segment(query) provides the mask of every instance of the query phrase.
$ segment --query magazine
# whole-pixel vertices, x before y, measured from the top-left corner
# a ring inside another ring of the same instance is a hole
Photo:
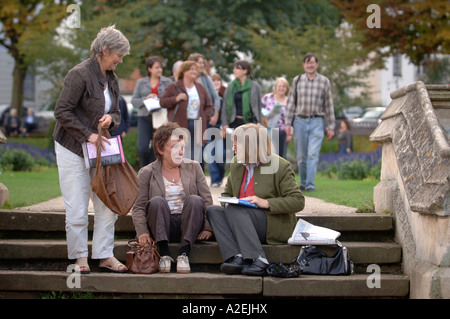
[[[249,202],[251,201],[241,199],[234,197],[224,197],[220,196],[219,198],[218,196],[218,201],[222,203],[236,204],[239,205],[247,206],[255,208],[259,208],[256,204]]]
[[[108,138],[111,144],[103,142],[105,149],[101,151],[101,165],[104,166],[112,165],[116,164],[125,163],[125,159],[121,140],[120,135]],[[96,145],[89,142],[82,143],[82,145],[85,163],[87,169],[94,168],[96,167],[97,151]]]

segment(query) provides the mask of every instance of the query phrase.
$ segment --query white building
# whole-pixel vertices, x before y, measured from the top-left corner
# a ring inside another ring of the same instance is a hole
[[[351,89],[349,92],[350,96],[357,97],[364,90],[369,90],[369,97],[373,103],[386,107],[391,101],[390,93],[395,90],[416,81],[423,76],[423,67],[412,64],[407,56],[398,54],[398,55],[391,56],[385,59],[385,68],[371,71],[368,76],[366,82],[369,87],[366,89]]]

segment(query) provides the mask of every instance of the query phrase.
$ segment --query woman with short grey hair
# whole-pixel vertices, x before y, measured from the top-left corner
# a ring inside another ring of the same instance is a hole
[[[91,45],[90,52],[91,57],[95,56],[101,58],[103,55],[103,50],[107,49],[111,52],[116,52],[123,56],[129,54],[130,46],[128,41],[126,37],[118,30],[114,26],[110,26],[101,29],[97,36],[94,40]]]
[[[127,268],[115,258],[113,253],[114,243],[114,225],[117,217],[98,197],[91,189],[90,182],[95,173],[95,169],[87,169],[83,158],[82,143],[89,142],[96,144],[99,138],[98,131],[99,124],[103,129],[114,130],[120,123],[121,118],[119,108],[119,90],[118,79],[114,72],[118,64],[122,63],[123,56],[129,53],[130,46],[125,36],[113,26],[101,29],[91,46],[91,57],[77,65],[69,71],[64,81],[63,88],[55,106],[54,114],[57,121],[53,132],[59,177],[60,186],[66,209],[66,232],[68,251],[68,258],[74,260],[81,273],[90,273],[88,262],[88,213],[89,199],[91,198],[95,208],[94,227],[92,242],[92,259],[100,259],[100,269],[104,271],[121,272],[127,272]],[[102,144],[110,143],[102,136]]]

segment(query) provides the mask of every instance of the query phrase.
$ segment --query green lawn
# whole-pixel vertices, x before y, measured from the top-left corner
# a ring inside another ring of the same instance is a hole
[[[9,200],[2,208],[6,209],[31,205],[61,196],[58,178],[58,172],[56,168],[51,168],[38,172],[13,172],[5,171],[0,173],[0,183],[3,183],[9,189]],[[316,180],[316,191],[305,193],[306,196],[314,197],[322,199],[328,202],[359,208],[364,207],[368,202],[372,202],[373,198],[373,188],[379,182],[377,181],[334,180],[317,175]]]
[[[7,209],[31,205],[61,196],[57,168],[50,168],[42,171],[30,172],[20,172],[6,171],[0,172],[0,183],[4,184],[9,189],[9,200],[2,208]]]
[[[358,208],[364,207],[369,203],[373,203],[373,188],[380,182],[375,180],[365,180],[361,181],[357,180],[338,180],[332,179],[318,175],[315,180],[316,188],[316,192],[305,192],[304,195],[321,199],[327,202]],[[298,174],[296,179],[299,181]]]

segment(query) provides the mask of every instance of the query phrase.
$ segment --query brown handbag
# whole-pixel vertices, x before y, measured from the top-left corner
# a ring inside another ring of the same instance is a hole
[[[99,138],[97,145],[96,174],[91,181],[92,189],[97,195],[103,203],[115,213],[124,216],[131,210],[136,200],[139,193],[139,183],[137,175],[131,165],[127,162],[102,167],[101,162],[101,136],[110,137],[109,131],[102,129],[99,124],[98,129]]]
[[[132,249],[126,253],[126,266],[132,273],[137,274],[151,274],[159,271],[159,264],[160,256],[158,252],[154,241],[152,240],[150,244],[140,244],[136,239],[128,241],[128,246]]]

